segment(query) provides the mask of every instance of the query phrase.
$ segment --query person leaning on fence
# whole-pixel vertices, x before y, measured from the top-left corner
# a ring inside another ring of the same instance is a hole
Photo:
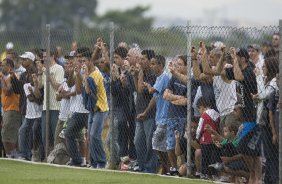
[[[133,78],[129,70],[125,66],[125,59],[127,55],[127,50],[122,47],[117,47],[114,52],[114,61],[115,63],[113,67],[113,74],[111,83],[112,89],[113,105],[114,121],[116,121],[118,129],[119,158],[127,156],[132,160],[136,160],[136,153],[134,144],[134,140],[135,124],[134,119],[136,114],[135,111],[134,97],[133,95],[135,88]]]
[[[167,88],[164,93],[164,99],[170,102],[168,110],[167,133],[167,148],[169,161],[171,165],[171,167],[169,173],[171,175],[178,175],[177,166],[177,164],[175,152],[175,141],[174,130],[178,130],[181,136],[184,134],[186,124],[187,108],[187,85],[185,85],[179,81],[179,80],[174,77],[172,77],[169,82]],[[187,75],[187,56],[185,55],[181,55],[177,57],[175,62],[175,66],[179,73],[183,75]]]
[[[74,69],[73,64],[74,66],[74,55],[68,55],[64,57],[66,58],[66,59],[64,67],[65,72],[64,79],[63,83],[61,84],[56,93],[56,100],[61,102],[59,114],[58,121],[55,132],[54,144],[55,146],[60,143],[64,142],[64,138],[65,138],[63,134],[60,137],[60,133],[61,133],[65,133],[61,131],[66,128],[67,121],[70,113],[70,96],[69,96],[71,88],[74,85],[75,81],[73,77]]]
[[[263,154],[266,160],[265,165],[266,169],[265,170],[264,181],[268,183],[272,182],[273,170],[275,168],[271,167],[278,161],[275,161],[274,159],[278,152],[276,143],[273,144],[272,139],[272,131],[269,125],[269,112],[267,107],[267,103],[271,94],[272,93],[278,90],[278,88],[276,80],[277,80],[276,76],[279,71],[279,60],[275,56],[271,58],[266,58],[265,63],[263,67],[263,73],[256,72],[257,77],[258,89],[258,93],[252,95],[253,99],[256,103],[257,107],[257,124],[260,125],[262,132]]]
[[[205,128],[208,124],[214,131],[218,131],[219,117],[219,113],[215,111],[216,110],[210,108],[209,102],[208,102],[202,97],[198,100],[197,105],[197,107],[201,115],[196,133],[196,138],[199,142],[201,146],[201,153],[202,157],[201,162],[201,178],[203,179],[207,179],[211,176],[216,176],[217,172],[208,168],[209,165],[219,160],[219,154],[217,149],[212,139],[211,135],[207,130],[206,132]]]
[[[50,66],[49,70],[50,74],[49,78],[47,78],[46,71],[47,53],[45,50],[43,53],[43,59],[44,65],[38,64],[38,68],[39,84],[41,88],[44,88],[44,95],[43,106],[41,130],[42,130],[42,140],[45,150],[45,152],[49,153],[53,148],[54,146],[54,138],[56,126],[57,125],[60,106],[60,101],[59,103],[56,99],[56,92],[63,81],[64,77],[64,72],[63,67],[57,64],[56,61],[57,56],[57,52],[56,48],[51,47],[50,52]],[[49,100],[50,117],[49,127],[46,127],[46,111],[47,107],[46,104],[47,100]],[[46,138],[46,128],[49,128],[49,148],[45,148]],[[49,88],[50,92],[49,99],[46,98],[47,92],[46,90],[47,80],[49,80],[50,87]]]
[[[181,163],[181,164],[179,168],[179,175],[182,176],[186,176],[187,172],[187,167],[190,167],[192,170],[192,174],[196,177],[200,177],[201,173],[201,149],[200,145],[196,139],[196,131],[198,126],[198,122],[197,121],[193,119],[191,122],[191,163],[187,163],[187,140],[189,131],[187,127],[185,133],[182,137],[176,129],[175,132],[175,137],[176,141],[175,152],[176,156],[181,156],[181,158],[184,157],[184,159]]]
[[[279,134],[280,136],[279,127],[279,107],[278,103],[279,99],[279,90],[276,90],[271,93],[268,101],[267,106],[269,113],[269,124],[271,128],[271,144],[270,144],[272,149],[271,151],[272,155],[268,155],[269,160],[267,161],[271,164],[267,164],[266,167],[269,166],[269,168],[265,168],[270,170],[271,171],[270,175],[266,176],[265,175],[264,181],[266,181],[270,183],[277,183],[279,178],[279,162],[276,161],[279,160]],[[279,74],[276,75],[276,81],[278,87],[279,85]]]
[[[254,66],[249,60],[249,55],[246,49],[244,48],[240,48],[236,49],[231,47],[230,52],[233,62],[233,71],[235,80],[238,81],[237,85],[237,91],[238,91],[242,101],[241,103],[242,107],[242,114],[244,117],[244,121],[256,122],[256,114],[255,105],[252,99],[251,93],[252,94],[257,94],[258,89],[257,86],[256,77],[254,71]]]
[[[70,117],[68,120],[67,127],[65,133],[66,142],[67,146],[68,152],[71,158],[71,160],[68,165],[75,166],[86,166],[86,155],[85,136],[84,138],[85,133],[82,133],[87,127],[88,116],[89,112],[83,102],[82,89],[82,84],[83,78],[81,73],[82,69],[82,65],[90,61],[91,57],[91,53],[89,49],[85,47],[81,47],[77,49],[76,58],[74,65],[74,74],[71,76],[74,78],[75,84],[71,88],[69,95],[70,99]],[[80,148],[78,150],[77,140],[79,142]]]
[[[34,144],[37,140],[38,136],[35,136],[37,132],[42,130],[36,128],[41,122],[43,95],[43,91],[39,89],[38,82],[38,77],[35,68],[35,57],[33,53],[29,52],[26,52],[20,56],[23,66],[27,70],[21,76],[19,81],[21,86],[23,90],[23,95],[21,92],[20,97],[21,103],[24,99],[26,101],[21,104],[22,122],[21,127],[19,131],[19,147],[21,155],[21,158],[25,160],[40,161],[38,151],[38,147]],[[32,152],[31,150],[32,147]]]
[[[139,114],[143,113],[149,104],[151,99],[153,96],[147,89],[144,84],[144,81],[152,86],[155,85],[156,77],[152,70],[150,66],[151,59],[155,56],[155,52],[152,50],[144,50],[141,52],[141,56],[139,64],[141,66],[136,67],[137,73],[139,70],[138,76],[134,75],[135,78],[138,78],[137,85],[137,91],[136,110],[137,114],[136,123],[136,127],[134,141],[136,152],[137,157],[137,161],[134,166],[133,171],[141,171],[145,170],[152,171],[154,170],[157,162],[157,154],[153,151],[152,146],[152,139],[153,133],[155,129],[155,108],[154,108],[144,116],[141,116]],[[141,118],[138,118],[139,115]]]
[[[161,167],[161,174],[166,174],[169,170],[169,166],[168,159],[166,151],[166,133],[167,125],[166,127],[169,102],[164,100],[163,96],[164,92],[167,87],[170,77],[165,70],[166,59],[160,55],[155,55],[151,60],[151,67],[154,73],[157,77],[155,84],[152,86],[148,83],[144,82],[145,87],[147,88],[150,94],[154,94],[149,104],[143,113],[138,115],[138,118],[142,118],[141,115],[146,116],[152,108],[156,107],[156,115],[155,119],[157,128],[154,132],[152,140],[152,149],[158,151]],[[156,173],[156,167],[151,171],[147,171],[149,172]]]
[[[38,151],[34,145],[35,140],[31,138],[36,138],[35,134],[37,133],[34,131],[38,131],[34,125],[36,123],[41,123],[42,108],[43,94],[42,94],[38,84],[38,78],[36,73],[33,73],[32,76],[31,83],[28,83],[24,84],[24,90],[27,97],[27,107],[25,119],[24,124],[22,124],[20,132],[20,138],[21,144],[24,149],[20,150],[22,155],[21,156],[22,159],[26,160],[30,160],[32,156],[32,161],[40,161],[40,159],[38,155]],[[31,153],[30,147],[31,149],[32,147],[32,155],[30,153]],[[29,133],[32,132],[32,134]]]
[[[95,66],[93,61],[89,58],[87,53],[84,57],[85,58],[84,62],[82,66],[84,72],[83,83],[84,88],[85,92],[85,96],[90,100],[87,104],[90,105],[86,108],[90,112],[88,120],[88,140],[90,152],[91,166],[93,168],[105,168],[107,162],[102,140],[101,135],[102,137],[102,132],[104,121],[107,115],[109,109],[108,107],[107,98],[102,75],[98,68]],[[95,87],[97,91],[95,93]],[[91,83],[88,82],[91,81]]]
[[[203,68],[204,74],[209,76],[213,76],[213,86],[215,97],[217,109],[218,109],[220,116],[219,132],[222,133],[226,118],[231,115],[234,109],[235,105],[237,101],[236,88],[236,82],[237,81],[233,80],[233,76],[230,76],[230,69],[232,72],[232,68],[228,67],[227,58],[227,53],[226,55],[225,47],[221,48],[217,48],[213,49],[217,52],[219,57],[214,58],[218,60],[216,65],[213,69],[208,65],[207,58],[205,53],[204,51],[203,58]]]
[[[15,93],[14,90],[11,80],[16,77],[14,72],[13,71],[14,65],[13,61],[8,59],[4,59],[2,62],[2,71],[0,72],[1,84],[1,101],[3,109],[3,121],[1,133],[2,137],[2,140],[6,154],[7,158],[13,158],[18,157],[17,152],[18,135],[18,131],[20,127],[21,121],[21,116],[19,106],[19,101],[20,95]]]

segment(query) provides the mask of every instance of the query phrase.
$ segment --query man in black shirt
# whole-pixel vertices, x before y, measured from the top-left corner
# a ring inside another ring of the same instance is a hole
[[[253,102],[251,94],[257,94],[257,86],[256,77],[253,71],[254,69],[253,65],[250,64],[248,51],[244,48],[239,48],[236,52],[235,48],[231,48],[231,55],[233,59],[233,69],[235,80],[237,80],[239,85],[239,93],[241,97],[242,102],[241,103],[241,108],[243,116],[245,121],[254,122],[256,121],[256,111],[254,102]]]

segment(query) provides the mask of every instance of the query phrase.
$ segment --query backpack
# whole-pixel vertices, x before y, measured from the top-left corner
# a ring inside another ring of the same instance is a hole
[[[47,158],[47,163],[63,165],[67,165],[66,164],[70,159],[70,158],[67,151],[66,147],[64,143],[59,143],[59,145],[58,143],[50,153]]]
[[[88,77],[86,82],[88,83],[90,89],[90,93],[88,94],[87,94],[84,86],[82,89],[82,91],[83,103],[85,107],[85,109],[91,112],[94,112],[96,107],[97,99],[97,87],[95,82],[93,78],[92,77]]]

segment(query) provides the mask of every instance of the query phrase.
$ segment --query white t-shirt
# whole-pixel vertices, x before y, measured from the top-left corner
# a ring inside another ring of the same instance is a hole
[[[57,64],[54,64],[54,65],[50,67],[50,76],[53,76],[57,83],[62,83],[64,78],[64,71],[63,67]],[[60,110],[60,102],[56,100],[56,91],[52,86],[50,81],[50,110]],[[45,71],[42,76],[42,78],[44,86],[44,97],[43,106],[43,110],[46,110],[46,93],[47,95],[46,88],[46,76]]]
[[[25,118],[30,119],[40,118],[42,115],[42,105],[38,105],[38,104],[34,102],[30,102],[28,98],[27,99],[27,105]],[[29,90],[29,87],[31,87],[34,92],[35,87],[34,89],[33,85],[32,87],[30,83],[26,83],[25,85],[24,83],[23,89],[24,87],[25,95],[27,96],[31,94]]]
[[[221,77],[222,76],[215,76],[213,80],[213,84],[215,97],[217,107],[221,116],[227,115],[233,112],[235,105],[237,101],[236,86],[236,81],[234,80],[233,79],[231,83],[225,83]]]
[[[83,102],[83,98],[81,94],[78,95],[74,96],[71,96],[70,99],[70,112],[73,113],[89,113],[89,111],[85,109]],[[75,90],[75,84],[72,88],[71,86],[71,92],[74,92]]]
[[[59,120],[63,121],[67,121],[68,118],[70,113],[70,99],[63,98],[61,101],[61,104],[59,114]],[[64,83],[59,87],[66,91],[70,92],[71,88],[69,87],[68,86],[66,82],[62,82]]]

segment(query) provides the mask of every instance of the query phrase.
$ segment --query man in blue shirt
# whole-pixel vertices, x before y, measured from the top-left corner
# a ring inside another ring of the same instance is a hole
[[[155,104],[156,106],[156,115],[155,119],[157,128],[154,132],[152,140],[152,144],[153,150],[154,150],[158,151],[161,163],[162,170],[162,174],[166,174],[167,173],[169,168],[168,164],[168,160],[166,150],[166,129],[167,129],[166,125],[169,105],[169,102],[164,99],[163,96],[165,89],[167,88],[170,77],[164,70],[166,62],[165,58],[160,55],[156,55],[151,61],[151,67],[153,71],[157,77],[156,81],[152,88],[151,84],[145,83],[144,84],[147,88],[150,94],[153,94],[153,99],[152,97],[151,101],[145,111],[141,114],[139,114],[139,117],[143,115],[144,113],[146,114],[152,109]]]
[[[175,144],[176,144],[174,132],[176,130],[178,130],[181,136],[184,134],[185,127],[187,114],[187,86],[174,77],[172,77],[169,82],[168,86],[164,93],[164,99],[168,100],[170,103],[168,110],[167,133],[167,148],[168,156],[171,166],[170,171],[170,175],[178,175],[177,166],[177,159],[175,153]],[[175,64],[177,71],[183,75],[187,75],[187,56],[181,55],[183,56],[178,56],[177,61],[176,59]]]

